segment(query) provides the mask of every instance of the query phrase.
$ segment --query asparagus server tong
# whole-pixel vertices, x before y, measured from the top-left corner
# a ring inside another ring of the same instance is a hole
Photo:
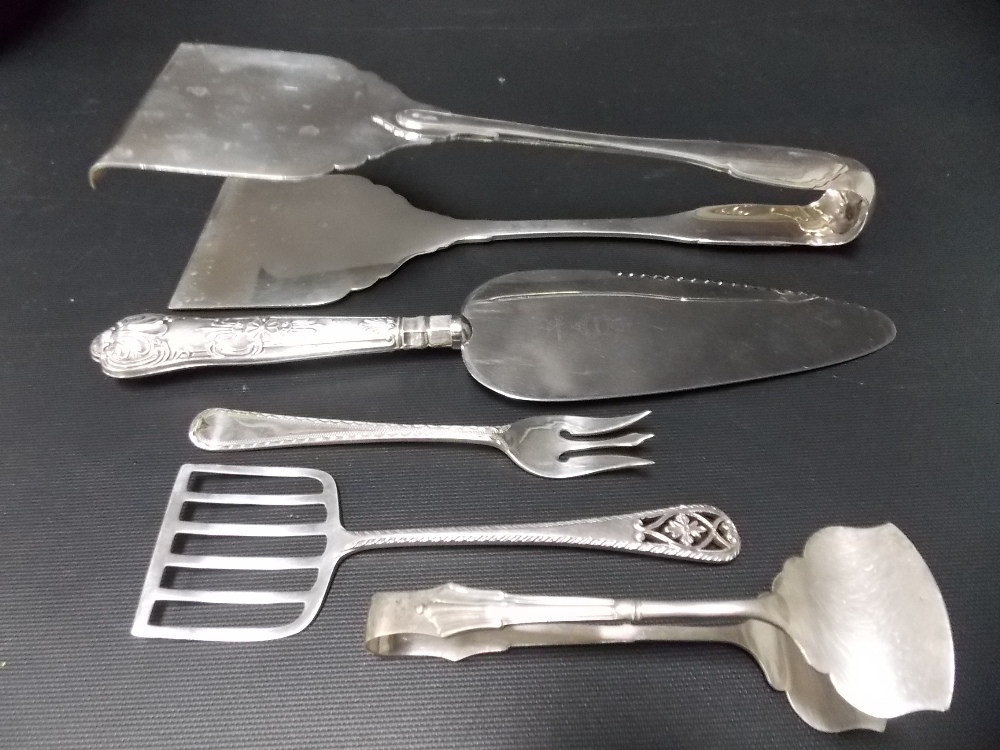
[[[571,131],[460,115],[414,101],[372,73],[360,70],[344,60],[320,55],[236,47],[182,43],[144,97],[116,142],[91,168],[92,183],[105,168],[120,167],[275,180],[299,180],[352,169],[399,148],[459,140],[557,146],[667,159],[711,169],[739,179],[780,187],[823,193],[809,205],[765,205],[737,204],[703,208],[689,214],[690,225],[699,228],[689,241],[816,245],[838,245],[849,241],[863,230],[876,191],[871,173],[860,162],[828,153],[791,148],[706,141],[638,138]]]
[[[188,309],[309,306],[334,302],[391,274],[409,259],[459,243],[523,237],[604,236],[721,244],[779,244],[796,236],[824,238],[825,219],[804,217],[746,206],[737,211],[724,207],[656,217],[613,219],[504,221],[460,220],[415,208],[389,189],[354,175],[331,175],[292,184],[233,178],[226,181],[169,304],[170,309]]]
[[[883,732],[887,722],[857,709],[840,696],[827,675],[812,668],[796,645],[781,629],[763,621],[745,620],[736,624],[712,626],[687,626],[664,624],[601,624],[568,622],[516,625],[459,632],[444,638],[409,632],[415,607],[420,605],[436,607],[449,602],[457,604],[488,601],[494,604],[514,603],[526,599],[497,592],[480,591],[450,584],[426,591],[375,595],[370,607],[365,646],[379,656],[430,656],[456,661],[475,655],[502,652],[514,647],[618,644],[642,642],[722,642],[742,648],[755,659],[772,689],[785,692],[792,709],[811,727],[829,733],[861,729]],[[526,597],[530,601],[538,601],[543,597]]]
[[[495,426],[435,425],[420,424],[412,425],[289,416],[212,407],[199,413],[192,422],[188,436],[194,445],[207,451],[236,451],[295,446],[388,442],[394,443],[427,441],[467,443],[490,446],[503,451],[518,467],[538,476],[555,479],[577,477],[603,472],[649,465],[654,461],[638,457],[593,451],[636,447],[654,436],[648,433],[614,435],[647,416],[649,411],[618,417],[605,418],[558,415],[529,417],[510,424]]]
[[[694,280],[637,276],[598,271],[528,271],[501,276],[483,284],[466,299],[461,315],[402,318],[270,317],[198,318],[148,314],[126,318],[94,339],[90,353],[108,375],[125,379],[198,366],[276,362],[374,352],[440,347],[460,349],[469,372],[479,383],[511,398],[542,401],[585,400],[658,393],[725,384],[797,372],[842,362],[877,350],[891,341],[896,331],[890,319],[871,309],[810,294]]]
[[[920,710],[945,710],[950,706],[954,681],[954,652],[950,623],[940,591],[920,553],[896,526],[887,524],[872,528],[826,527],[810,537],[801,556],[789,559],[767,593],[750,600],[672,602],[541,596],[516,596],[449,585],[424,591],[375,594],[372,600],[366,635],[366,647],[377,654],[430,655],[453,660],[519,646],[648,640],[719,640],[739,645],[754,653],[775,688],[787,690],[794,708],[808,721],[829,732],[864,726],[881,730],[885,720]],[[665,618],[737,619],[736,627],[653,627],[644,623]]]
[[[739,554],[740,540],[735,526],[721,510],[709,505],[685,505],[620,515],[560,522],[516,525],[358,532],[345,529],[341,523],[336,485],[330,475],[317,469],[187,464],[179,470],[152,556],[131,633],[140,637],[217,641],[258,641],[282,638],[303,630],[316,617],[337,568],[346,556],[368,549],[411,546],[526,545],[582,547],[711,563],[727,563]],[[302,611],[281,625],[253,626],[168,624],[158,621],[158,605],[171,602],[243,608],[252,619],[255,608],[297,604]],[[184,569],[202,572],[276,573],[283,571],[315,571],[315,580],[303,590],[217,590],[166,586],[166,573]],[[193,537],[224,537],[227,541],[308,538],[325,540],[322,553],[298,556],[251,556],[244,554],[196,554],[183,551],[183,544]],[[309,479],[319,482],[320,492],[295,494],[261,494],[210,492],[193,488],[192,479],[216,476]],[[326,519],[318,522],[246,523],[197,521],[186,517],[186,506],[278,508],[290,515],[309,507],[323,511]]]

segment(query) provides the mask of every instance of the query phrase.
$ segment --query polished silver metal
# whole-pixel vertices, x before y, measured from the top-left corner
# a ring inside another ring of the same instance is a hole
[[[830,683],[846,702],[870,716],[886,719],[921,710],[946,710],[950,706],[954,683],[954,651],[950,623],[941,594],[928,567],[909,539],[893,523],[871,528],[827,527],[811,535],[801,556],[788,559],[768,594],[749,600],[664,602],[660,601],[574,597],[512,596],[500,592],[448,587],[413,593],[389,594],[372,602],[377,613],[369,620],[369,638],[375,650],[396,648],[391,641],[381,646],[377,639],[400,634],[438,656],[452,651],[447,644],[432,644],[431,639],[448,639],[461,634],[501,628],[570,623],[638,623],[665,618],[750,619],[769,623],[788,634],[812,668],[829,676]],[[495,638],[499,651],[507,638],[486,633],[459,641],[453,656],[461,658],[466,648],[476,649],[478,640],[488,647]],[[379,613],[384,608],[391,611],[389,628]],[[679,516],[672,521],[680,534],[685,526]]]
[[[89,170],[92,184],[106,167],[120,167],[275,180],[299,180],[351,169],[398,148],[459,140],[554,146],[665,159],[707,168],[745,181],[823,193],[809,205],[734,204],[704,208],[722,238],[728,235],[770,236],[776,244],[837,245],[850,241],[864,228],[876,191],[871,173],[856,160],[818,151],[763,145],[626,137],[534,126],[455,114],[411,100],[393,86],[343,60],[321,55],[236,47],[186,43],[179,46],[130,119],[114,145]],[[729,226],[746,222],[746,230]],[[766,220],[774,221],[774,230],[767,229]]]
[[[555,522],[489,526],[359,532],[346,530],[341,523],[336,485],[329,473],[303,468],[185,464],[178,473],[149,566],[131,633],[140,637],[219,641],[260,641],[285,637],[301,631],[316,617],[337,567],[345,557],[363,550],[391,547],[477,545],[531,545],[580,547],[709,563],[728,563],[740,553],[740,539],[734,523],[719,509],[705,504],[684,505],[620,515]],[[301,604],[302,612],[282,625],[241,627],[169,625],[154,621],[157,603],[170,602],[255,606]],[[305,591],[214,590],[166,587],[163,583],[165,571],[178,569],[253,571],[316,570],[315,582]],[[242,538],[326,537],[322,554],[306,556],[197,555],[174,551],[178,535]],[[240,523],[191,521],[182,516],[186,504],[294,507],[323,506],[326,520],[316,523]],[[191,489],[192,475],[306,478],[318,481],[321,491],[317,493],[291,494],[218,493]]]
[[[858,729],[884,731],[887,720],[868,715],[845,701],[832,685],[829,676],[812,668],[794,642],[779,627],[757,620],[745,620],[736,624],[713,626],[688,626],[657,624],[599,624],[566,622],[513,625],[464,631],[445,637],[407,632],[418,607],[436,606],[453,598],[462,602],[477,594],[492,606],[513,598],[500,592],[478,592],[453,584],[446,584],[434,589],[412,592],[377,593],[372,597],[365,637],[365,646],[374,653],[383,656],[431,656],[457,661],[476,655],[501,652],[513,647],[612,644],[657,641],[706,641],[728,643],[744,649],[757,661],[772,688],[785,692],[794,711],[810,726],[823,732],[840,732]]]
[[[233,178],[225,183],[170,302],[170,309],[200,309],[309,306],[334,302],[389,275],[409,259],[458,243],[529,237],[601,236],[716,244],[773,245],[813,236],[819,245],[830,239],[821,220],[805,221],[795,214],[744,210],[737,213],[705,208],[672,215],[644,218],[507,221],[459,220],[415,208],[388,188],[356,175],[332,175],[290,184]]]
[[[875,310],[806,293],[772,290],[727,283],[589,271],[523,271],[498,277],[478,287],[465,301],[461,317],[383,318],[267,317],[199,318],[147,314],[127,318],[98,336],[91,345],[91,355],[111,377],[128,378],[205,365],[262,363],[429,347],[460,348],[469,372],[483,385],[511,398],[542,401],[584,400],[640,395],[719,385],[797,372],[838,363],[875,351],[895,338],[893,322]]]
[[[649,433],[608,434],[624,430],[650,414],[646,411],[619,417],[604,418],[563,415],[537,416],[498,426],[399,424],[290,416],[221,408],[212,408],[200,412],[191,423],[188,436],[195,446],[208,451],[237,451],[296,446],[390,442],[452,442],[485,445],[501,450],[519,467],[538,476],[555,479],[578,477],[603,472],[650,465],[652,460],[623,454],[607,453],[607,449],[636,447],[654,436]],[[599,439],[583,439],[596,436],[606,436]]]

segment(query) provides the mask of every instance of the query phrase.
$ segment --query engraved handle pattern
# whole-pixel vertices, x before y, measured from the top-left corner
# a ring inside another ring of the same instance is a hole
[[[740,553],[740,539],[734,523],[718,508],[708,505],[683,505],[668,508],[621,515],[585,519],[553,524],[540,523],[511,526],[492,526],[388,531],[354,532],[344,551],[350,551],[375,547],[483,544],[494,545],[532,545],[585,547],[714,563],[729,562]]]
[[[279,316],[208,318],[171,316],[147,313],[126,318],[94,339],[90,354],[108,376],[119,378],[139,377],[198,366],[279,362],[433,346],[460,346],[464,333],[460,319],[444,316],[413,318],[368,318]]]
[[[305,445],[425,441],[464,442],[493,445],[496,438],[506,427],[445,425],[413,425],[289,416],[219,408],[212,408],[199,413],[192,423],[189,433],[190,440],[198,447],[210,451],[233,451]]]
[[[369,632],[375,622],[385,632],[409,632],[445,638],[465,631],[502,628],[513,625],[543,622],[599,622],[630,621],[634,614],[632,610],[613,599],[578,597],[512,595],[505,592],[467,588],[451,582],[432,589],[410,592],[389,592],[376,594],[372,600],[369,617]]]

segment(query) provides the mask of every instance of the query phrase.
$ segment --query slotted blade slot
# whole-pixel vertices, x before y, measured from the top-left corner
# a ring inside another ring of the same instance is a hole
[[[267,476],[259,474],[244,473],[234,474],[195,470],[191,472],[186,489],[191,494],[252,495],[272,496],[277,495],[319,495],[324,488],[316,478],[308,476]]]
[[[245,591],[280,591],[301,592],[308,591],[317,581],[318,568],[309,568],[274,570],[230,570],[214,568],[197,568],[167,567],[161,578],[160,587],[165,589],[188,590]]]
[[[188,522],[209,523],[280,524],[324,523],[327,519],[327,507],[318,501],[307,505],[282,505],[202,502],[196,498],[184,502],[179,515],[180,520]]]
[[[245,537],[211,536],[181,533],[175,536],[170,549],[171,553],[181,555],[216,555],[239,556],[280,557],[312,557],[322,555],[326,548],[326,537],[317,535],[290,537]]]
[[[269,628],[284,625],[295,620],[303,612],[304,604],[239,605],[215,604],[192,602],[158,601],[154,607],[149,621],[151,625],[165,627],[238,627]]]

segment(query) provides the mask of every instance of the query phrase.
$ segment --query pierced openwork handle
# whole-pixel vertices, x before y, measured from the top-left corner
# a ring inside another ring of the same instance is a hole
[[[198,366],[267,363],[415,348],[460,346],[464,335],[461,319],[448,316],[408,318],[374,318],[268,316],[208,318],[171,316],[147,313],[125,318],[95,338],[91,345],[91,354],[108,376],[119,378],[139,377]]]
[[[732,522],[727,516],[711,506],[689,506],[688,510],[674,510],[658,515],[647,515],[634,521],[637,541],[671,544],[681,544],[694,550],[713,552],[724,552],[739,544],[739,540]]]

